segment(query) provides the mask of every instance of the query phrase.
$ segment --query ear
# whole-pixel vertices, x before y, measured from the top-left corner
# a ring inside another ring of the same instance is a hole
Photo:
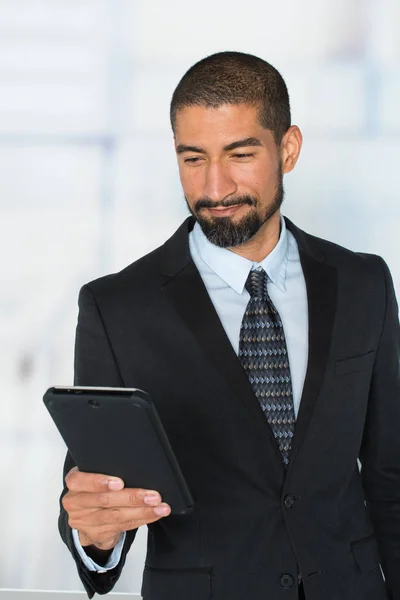
[[[283,173],[287,173],[293,170],[297,162],[301,150],[303,137],[300,130],[297,126],[293,125],[287,131],[283,137],[281,144],[281,156]]]

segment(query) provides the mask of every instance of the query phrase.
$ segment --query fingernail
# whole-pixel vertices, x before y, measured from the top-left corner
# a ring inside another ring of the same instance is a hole
[[[161,500],[159,495],[157,494],[149,494],[144,497],[144,503],[147,504],[152,505],[159,504]]]
[[[154,512],[159,516],[165,516],[169,514],[170,513],[170,509],[169,507],[164,505],[161,505],[154,508]]]
[[[109,480],[108,485],[109,489],[114,491],[121,490],[124,486],[124,484],[122,480],[118,479],[112,479],[114,480]]]

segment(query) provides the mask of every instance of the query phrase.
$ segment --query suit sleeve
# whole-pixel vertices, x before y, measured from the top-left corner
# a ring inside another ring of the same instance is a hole
[[[391,276],[386,264],[381,258],[386,290],[386,311],[372,376],[367,416],[360,459],[362,464],[361,475],[366,497],[366,502],[376,534],[381,560],[382,568],[391,600],[400,600],[400,331],[398,315],[398,308]]]
[[[74,385],[94,386],[123,387],[123,383],[102,318],[94,297],[89,287],[85,285],[81,290],[79,296],[79,312],[75,343]],[[73,540],[72,530],[68,523],[68,515],[61,504],[61,500],[68,490],[64,487],[60,500],[59,530],[62,538],[69,549],[76,563],[79,576],[90,599],[95,593],[106,594],[113,588],[121,573],[127,554],[136,534],[136,529],[127,533],[120,561],[116,567],[104,573],[99,573],[88,570],[79,556]],[[75,465],[71,456],[67,453],[64,466],[63,481],[71,468]]]

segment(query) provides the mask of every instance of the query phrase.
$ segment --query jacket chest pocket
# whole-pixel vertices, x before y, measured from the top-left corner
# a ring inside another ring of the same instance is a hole
[[[334,372],[335,376],[342,375],[349,373],[361,371],[368,368],[372,366],[375,356],[375,349],[364,354],[356,356],[340,359],[335,360],[334,367]]]

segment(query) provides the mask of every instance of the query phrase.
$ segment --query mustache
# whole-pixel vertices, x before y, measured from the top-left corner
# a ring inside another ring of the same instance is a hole
[[[251,206],[257,206],[257,199],[249,195],[237,196],[239,197],[229,199],[216,203],[208,198],[202,198],[197,201],[194,206],[195,212],[205,208],[217,208],[222,207],[226,208],[231,206],[244,204],[248,204]]]

